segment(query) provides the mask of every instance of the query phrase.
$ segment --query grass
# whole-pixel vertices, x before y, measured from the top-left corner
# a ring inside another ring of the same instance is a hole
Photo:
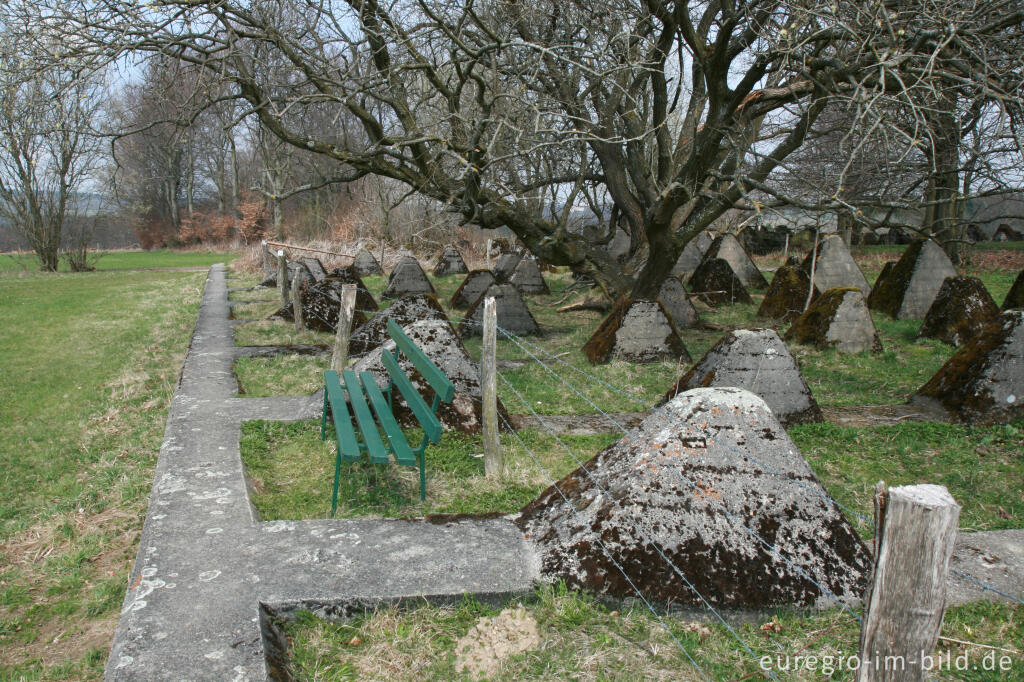
[[[0,273],[0,345],[5,351],[0,377],[0,460],[4,469],[0,479],[0,679],[97,679],[101,676],[138,539],[169,402],[198,308],[204,273],[147,271],[76,274]]]
[[[873,514],[872,502],[874,483],[883,479],[889,486],[928,483],[944,485],[962,506],[960,528],[962,532],[1022,527],[1024,519],[1024,491],[1020,484],[1024,477],[1024,424],[1024,420],[1009,425],[974,427],[934,422],[904,423],[898,425],[860,428],[842,427],[826,423],[802,425],[789,429],[789,434],[829,492],[844,507],[869,517]],[[868,538],[873,533],[871,526],[861,524],[860,529]]]
[[[195,250],[179,251],[162,249],[150,251],[111,251],[99,252],[95,265],[98,271],[146,268],[195,267],[207,267],[219,262],[227,263],[233,260],[238,254]],[[0,273],[11,272],[31,273],[38,270],[38,262],[32,254],[0,254]],[[67,272],[67,266],[63,261],[60,266],[60,272]]]
[[[504,482],[486,478],[483,471],[482,448],[481,437],[446,432],[440,445],[427,447],[427,500],[420,502],[417,468],[371,464],[367,461],[342,464],[337,517],[402,517],[441,513],[513,513],[558,479],[579,465],[551,436],[527,429],[518,433],[537,459],[523,451],[511,435],[502,435],[506,472]],[[329,513],[335,456],[333,432],[322,443],[317,420],[289,423],[256,421],[243,424],[241,445],[243,459],[254,488],[253,502],[264,520],[322,518]],[[590,436],[566,436],[561,439],[582,460],[617,439],[615,433]],[[420,443],[423,434],[417,430],[406,430],[409,443]]]
[[[367,679],[409,680],[436,679],[458,680],[474,678],[457,670],[457,643],[474,625],[497,614],[500,608],[522,606],[536,622],[541,645],[503,660],[493,680],[699,680],[736,680],[760,676],[762,660],[785,680],[852,680],[853,674],[836,663],[857,653],[859,625],[847,612],[829,611],[811,615],[785,610],[766,615],[757,621],[734,625],[735,635],[719,623],[667,616],[663,624],[642,606],[618,609],[558,586],[542,586],[528,596],[493,607],[468,598],[453,606],[420,605],[416,608],[383,607],[361,614],[344,623],[328,623],[305,612],[285,627],[290,641],[290,672],[299,680],[333,681]],[[1024,608],[983,602],[948,609],[942,632],[945,637],[1017,650],[1024,639]],[[932,655],[962,661],[980,669],[965,673],[937,671],[933,678],[981,681],[1024,680],[1024,656],[941,640]],[[1006,656],[1001,662],[1010,669],[985,671],[986,655]],[[805,657],[800,671],[791,657],[787,669],[785,655]],[[753,655],[746,654],[737,637],[752,649]],[[691,657],[700,664],[700,672],[691,661]]]
[[[967,427],[934,423],[906,423],[891,427],[845,428],[824,424],[793,428],[791,434],[830,492],[844,505],[870,516],[871,489],[880,478],[893,485],[923,482],[943,483],[965,506],[961,521],[965,531],[1019,527],[1024,519],[1024,501],[1015,482],[1024,479],[1024,463],[1018,453],[1024,446],[1019,426]],[[504,361],[546,359],[502,371],[498,384],[500,398],[511,413],[567,414],[645,410],[657,402],[689,364],[667,361],[639,366],[617,361],[595,367],[590,365],[580,349],[603,316],[593,311],[558,313],[555,306],[573,280],[566,272],[546,275],[552,294],[530,298],[530,307],[545,334],[513,340],[499,336],[497,356]],[[905,402],[955,351],[933,339],[916,339],[918,321],[899,321],[875,313],[874,318],[885,352],[850,355],[798,345],[790,346],[817,401],[823,406],[887,405]],[[480,446],[447,433],[444,442],[428,450],[428,505],[419,505],[414,469],[368,465],[347,469],[352,485],[338,514],[403,516],[454,510],[479,513],[517,509],[489,499],[467,464],[483,469],[478,461],[467,459],[467,451],[480,452]],[[242,454],[260,486],[256,504],[269,519],[324,516],[329,495],[333,446],[321,444],[315,425],[281,427],[247,424]],[[309,394],[319,386],[328,357],[281,356],[238,361],[235,368],[246,396]],[[710,309],[698,303],[703,318],[715,328],[683,330],[682,336],[695,362],[721,338],[724,329],[766,325],[756,317],[757,303]],[[539,447],[556,479],[576,466],[570,455],[530,431],[531,447]],[[998,269],[972,270],[996,296],[1004,296],[1016,275]],[[444,307],[463,276],[450,276],[433,279]],[[551,481],[536,479],[534,471],[513,485],[537,492]],[[575,447],[577,456],[585,462],[609,440]],[[387,279],[379,275],[363,280],[377,296]],[[468,337],[464,343],[472,358],[479,358],[480,338]],[[289,335],[290,323],[262,323]],[[462,503],[449,497],[453,486],[466,494]],[[455,324],[465,311],[447,309]],[[379,491],[380,499],[366,497],[367,486]],[[517,476],[530,469],[528,457]],[[897,257],[899,252],[889,248],[885,257]],[[507,441],[505,451],[519,452]]]

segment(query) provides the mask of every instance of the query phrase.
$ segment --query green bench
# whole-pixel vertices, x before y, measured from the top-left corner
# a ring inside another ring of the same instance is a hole
[[[382,360],[391,380],[382,392],[370,372],[361,372],[358,376],[351,370],[324,372],[325,386],[320,439],[326,439],[328,413],[332,416],[337,444],[331,511],[332,518],[336,510],[342,461],[359,461],[365,451],[373,464],[388,464],[392,455],[399,465],[419,467],[421,500],[425,500],[425,451],[428,443],[439,443],[443,429],[437,414],[440,403],[451,403],[454,397],[454,386],[448,378],[415,344],[394,321],[389,321],[388,332],[397,345],[393,352],[382,351]],[[424,436],[418,448],[414,450],[407,441],[394,415],[394,392],[396,387],[423,430]],[[405,355],[434,392],[433,403],[430,407],[398,364],[400,353]],[[349,411],[349,404],[355,415],[354,421]],[[371,413],[370,405],[376,415],[376,421]],[[380,437],[383,430],[387,443]]]

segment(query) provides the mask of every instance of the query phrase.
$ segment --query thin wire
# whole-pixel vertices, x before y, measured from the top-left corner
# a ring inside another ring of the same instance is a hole
[[[706,496],[750,535],[817,587],[823,594],[827,594],[839,604],[841,608],[860,621],[860,617],[851,610],[830,590],[819,583],[788,558],[777,548],[748,527],[723,505],[712,497]],[[507,379],[502,372],[497,373],[509,388],[530,411],[532,415],[570,455],[573,459],[594,483],[614,502],[610,494],[594,477],[585,465],[557,435]],[[713,609],[704,598],[667,558],[650,538],[646,536],[647,540],[695,592],[708,607]],[[681,472],[673,467],[668,467],[673,471],[683,480],[689,484],[694,490],[699,492],[699,486]],[[634,525],[638,531],[643,532],[640,528]],[[724,620],[719,614],[719,618],[724,624]]]
[[[689,660],[697,669],[705,680],[711,681],[707,674],[672,631],[617,561],[595,532],[591,531],[591,535],[609,559],[626,580],[634,591]],[[499,413],[499,417],[519,443],[549,480],[552,486],[577,516],[582,516],[580,512],[564,493],[552,476],[505,418]]]

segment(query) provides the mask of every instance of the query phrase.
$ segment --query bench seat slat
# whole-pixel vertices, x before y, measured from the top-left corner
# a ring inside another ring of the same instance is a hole
[[[399,389],[407,404],[415,417],[432,443],[439,444],[443,430],[440,420],[426,402],[407,376],[402,370],[392,354],[385,349],[380,356],[393,382]]]
[[[447,376],[428,358],[402,330],[393,319],[388,322],[388,333],[400,349],[412,363],[439,397],[442,402],[449,403],[454,399],[454,386]]]
[[[417,462],[413,453],[383,394],[377,385],[372,374],[363,371],[359,376],[366,393],[389,442],[396,460],[400,465],[409,466],[416,466]]]
[[[337,372],[333,370],[326,370],[325,375],[325,385],[331,408],[336,434],[336,439],[339,445],[339,454],[344,461],[357,461],[361,458],[359,445],[346,404]]]
[[[346,388],[362,434],[371,462],[383,464],[389,462],[388,453],[382,441],[375,422],[367,404],[363,389],[353,371],[344,369],[343,375]]]

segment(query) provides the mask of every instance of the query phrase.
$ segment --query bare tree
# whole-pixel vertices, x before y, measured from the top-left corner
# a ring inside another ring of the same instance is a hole
[[[29,29],[20,29],[9,18],[0,24],[0,141],[0,214],[30,245],[44,270],[57,271],[65,225],[71,219],[84,220],[79,214],[88,210],[82,193],[95,170],[101,147],[95,131],[102,102],[103,80],[82,62],[46,63],[33,48],[39,44],[26,38]]]
[[[945,83],[975,83],[985,97],[1005,102],[1005,114],[1016,112],[1021,92],[1011,89],[1021,64],[1004,58],[1007,38],[1018,32],[1024,13],[1016,1],[939,3],[953,12],[913,5],[830,3],[808,0],[691,3],[680,0],[616,0],[612,2],[477,0],[401,0],[385,5],[376,0],[196,3],[179,0],[144,6],[125,0],[50,0],[40,20],[52,30],[76,36],[68,54],[108,60],[130,51],[169,54],[225,77],[266,128],[282,140],[340,162],[336,179],[349,181],[370,174],[392,178],[483,227],[510,227],[538,257],[588,270],[612,293],[653,296],[686,243],[732,208],[753,208],[753,193],[785,200],[767,181],[780,164],[804,143],[808,132],[830,101],[847,100],[860,118],[883,114],[882,100],[895,100],[914,110],[924,129],[939,130],[927,117],[941,111]],[[611,220],[631,235],[631,257],[625,268],[614,262],[600,243],[569,228],[597,200],[613,205]],[[306,109],[332,109],[334,126],[313,132],[295,123]],[[291,67],[282,74],[260,66],[272,54]],[[824,197],[820,206],[841,206],[839,199]]]

